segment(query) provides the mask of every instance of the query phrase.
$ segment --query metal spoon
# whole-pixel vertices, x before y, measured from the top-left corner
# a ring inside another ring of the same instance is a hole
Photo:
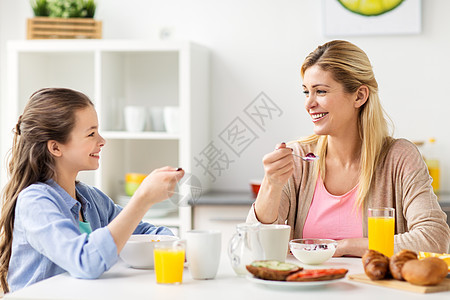
[[[309,153],[304,156],[305,157],[292,153],[292,155],[300,158],[305,161],[310,162],[317,160],[319,157],[317,156],[313,153]],[[281,149],[283,148],[277,148],[277,150]],[[292,148],[290,148],[291,150],[292,152]],[[287,148],[289,148],[288,146]]]
[[[296,154],[292,153],[292,155],[300,158],[304,160],[304,161],[311,162],[317,160],[319,157],[312,153],[305,154],[307,155],[305,156],[304,157]]]

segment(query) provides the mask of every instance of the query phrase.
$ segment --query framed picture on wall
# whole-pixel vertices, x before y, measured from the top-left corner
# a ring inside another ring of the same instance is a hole
[[[417,34],[421,33],[421,0],[393,0],[389,1],[377,0],[356,1],[352,0],[322,0],[323,6],[323,32],[325,36],[385,35],[396,34]]]

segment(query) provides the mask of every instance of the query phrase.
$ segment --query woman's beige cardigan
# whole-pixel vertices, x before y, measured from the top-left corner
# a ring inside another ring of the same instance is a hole
[[[396,214],[396,223],[394,245],[394,251],[397,252],[403,249],[441,253],[448,252],[450,240],[450,229],[446,222],[447,215],[441,210],[431,186],[431,178],[422,157],[416,147],[410,141],[399,139],[390,143],[389,148],[380,159],[369,193],[364,204],[363,215],[363,235],[367,238],[367,207],[394,207]],[[299,159],[294,158],[295,162],[294,172],[292,176],[284,187],[279,208],[278,219],[274,223],[282,224],[286,223],[291,226],[291,238],[301,238],[306,217],[312,201],[317,178],[314,174],[313,163],[304,162]],[[315,144],[303,145],[296,143],[290,146],[296,155],[304,155],[310,152],[314,152]],[[247,222],[258,222],[253,205],[247,218]]]

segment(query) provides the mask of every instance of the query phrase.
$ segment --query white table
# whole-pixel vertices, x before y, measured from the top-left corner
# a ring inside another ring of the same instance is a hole
[[[418,299],[450,299],[450,291],[430,294],[421,294],[365,284],[346,279],[325,285],[291,288],[267,286],[254,283],[245,278],[236,276],[230,265],[227,256],[223,254],[217,277],[213,280],[193,280],[185,267],[182,285],[161,285],[155,283],[155,275],[153,270],[140,270],[128,268],[121,260],[97,280],[85,280],[72,278],[66,273],[45,280],[11,294],[5,295],[5,299],[141,299],[157,299],[192,300],[215,299],[237,300],[241,299],[251,300],[274,299],[272,300],[321,299],[389,300]],[[319,267],[345,268],[349,269],[349,274],[363,273],[361,258],[333,258]],[[300,263],[290,256],[287,261]]]

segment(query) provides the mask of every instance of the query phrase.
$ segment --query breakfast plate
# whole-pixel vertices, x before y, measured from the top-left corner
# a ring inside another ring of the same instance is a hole
[[[246,278],[250,281],[254,283],[275,287],[291,287],[293,288],[306,287],[324,285],[331,283],[339,282],[340,281],[344,279],[344,278],[335,279],[331,280],[315,281],[282,281],[266,280],[258,278],[252,275],[247,275]]]

